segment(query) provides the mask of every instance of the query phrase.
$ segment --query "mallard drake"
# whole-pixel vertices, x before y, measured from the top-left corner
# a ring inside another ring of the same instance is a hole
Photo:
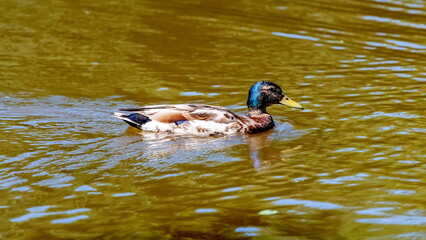
[[[275,125],[271,115],[267,113],[266,108],[274,104],[282,104],[294,108],[303,109],[303,107],[286,96],[279,86],[274,83],[266,81],[261,81],[254,84],[250,89],[248,93],[247,106],[249,110],[246,116],[240,116],[223,107],[199,104],[158,105],[153,105],[134,108],[128,108],[118,109],[121,111],[131,112],[130,114],[118,113],[113,113],[116,117],[123,120],[131,126],[145,131],[164,132],[179,134],[205,136],[224,135],[240,133],[256,133],[272,129]]]

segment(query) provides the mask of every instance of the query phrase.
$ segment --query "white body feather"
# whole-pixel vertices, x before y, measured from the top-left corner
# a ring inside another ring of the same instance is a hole
[[[145,131],[158,132],[167,132],[180,135],[187,135],[208,136],[223,135],[234,134],[238,132],[237,129],[234,129],[229,126],[231,124],[219,123],[211,121],[195,120],[189,120],[191,121],[186,121],[178,125],[174,123],[164,123],[156,121],[151,121],[143,125],[142,125],[141,129]]]
[[[155,105],[132,109],[121,109],[124,111],[129,111],[140,114],[149,118],[151,120],[142,124],[137,123],[128,118],[129,115],[118,113],[113,114],[117,117],[131,124],[138,125],[139,128],[145,131],[156,132],[167,132],[182,135],[186,135],[209,136],[234,134],[240,132],[245,128],[242,119],[246,117],[238,116],[225,108],[207,105]],[[175,122],[183,120],[183,122],[177,123]]]

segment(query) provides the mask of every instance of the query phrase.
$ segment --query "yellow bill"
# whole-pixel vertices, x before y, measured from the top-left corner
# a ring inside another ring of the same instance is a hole
[[[303,107],[301,105],[287,97],[285,97],[280,101],[280,105],[281,104],[294,108],[301,109],[303,110]]]

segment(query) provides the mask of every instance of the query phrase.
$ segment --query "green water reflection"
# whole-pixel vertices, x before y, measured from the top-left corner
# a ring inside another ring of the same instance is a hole
[[[426,234],[424,141],[426,129],[424,118],[426,69],[425,4],[421,1],[325,1],[321,0],[267,1],[38,1],[23,0],[0,2],[0,196],[0,239],[425,239]],[[265,133],[214,138],[198,138],[142,133],[111,117],[114,109],[148,104],[181,103],[199,103],[223,106],[244,115],[247,90],[252,83],[259,80],[274,81],[307,109],[301,112],[275,106],[270,110],[277,124],[275,129]]]

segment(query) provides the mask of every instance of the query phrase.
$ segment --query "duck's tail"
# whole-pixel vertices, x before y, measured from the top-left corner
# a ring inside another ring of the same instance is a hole
[[[142,129],[142,125],[152,120],[148,117],[138,113],[134,113],[128,114],[119,113],[115,112],[114,115],[116,117],[123,120],[125,122],[131,126],[140,129]]]

